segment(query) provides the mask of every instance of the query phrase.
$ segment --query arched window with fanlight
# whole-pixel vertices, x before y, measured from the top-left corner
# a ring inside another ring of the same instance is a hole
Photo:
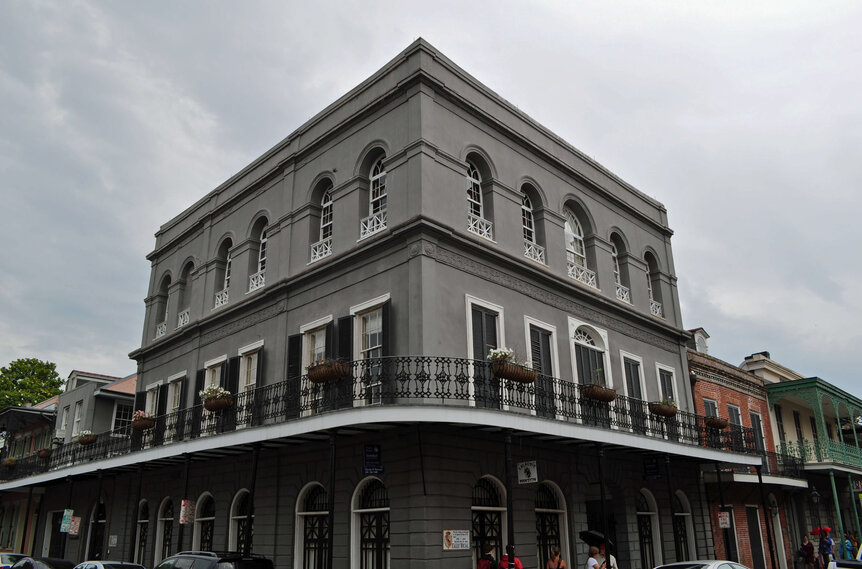
[[[521,208],[522,218],[522,229],[524,244],[524,256],[540,263],[545,263],[545,249],[539,242],[539,233],[536,224],[533,201],[527,191],[528,186],[525,185],[522,194],[522,204]]]
[[[360,229],[360,239],[368,237],[386,228],[387,194],[387,172],[384,164],[385,156],[381,155],[372,165],[369,178],[369,216],[361,220]]]
[[[243,552],[250,551],[253,540],[253,532],[254,518],[251,500],[251,496],[248,490],[242,488],[235,496],[231,506],[230,519],[229,544],[231,551],[236,551]]]
[[[629,282],[629,270],[627,261],[621,260],[621,257],[627,260],[625,243],[621,237],[616,233],[611,234],[611,251],[614,273],[615,294],[617,299],[628,304],[632,304]]]
[[[139,564],[144,565],[149,531],[149,506],[147,500],[142,500],[139,504],[136,525],[134,562]]]
[[[93,509],[90,517],[89,538],[87,547],[86,558],[93,560],[99,560],[103,559],[103,547],[105,539],[105,530],[107,518],[105,505],[103,501],[99,500]]]
[[[320,483],[311,483],[301,492],[297,501],[296,522],[296,555],[301,562],[300,569],[328,569],[330,564],[328,544],[329,536],[329,526],[328,497],[325,489]]]
[[[320,200],[320,215],[317,230],[317,234],[312,237],[313,242],[311,246],[310,261],[315,262],[332,254],[333,220],[333,215],[332,181],[328,179],[324,179],[319,184],[318,192],[323,191]]]
[[[601,339],[594,331],[582,325],[575,332],[573,340],[576,359],[578,382],[583,385],[594,384],[606,385],[605,354]]]
[[[220,244],[216,258],[216,269],[215,274],[216,286],[215,301],[214,306],[217,308],[228,304],[229,300],[229,292],[231,279],[232,265],[232,242],[229,237]]]
[[[567,259],[567,270],[568,276],[590,287],[597,288],[597,281],[595,272],[591,270],[587,267],[587,260],[583,226],[577,216],[571,210],[565,209],[565,224],[564,228],[565,236]]]
[[[193,296],[193,292],[192,274],[195,268],[193,262],[189,261],[184,266],[180,276],[180,286],[178,298],[178,305],[177,328],[180,328],[190,323],[190,315],[191,301]]]
[[[638,535],[642,567],[654,567],[661,562],[661,551],[659,529],[658,513],[655,500],[649,490],[641,489],[636,498],[636,505],[638,529]]]
[[[353,502],[353,528],[355,539],[358,549],[355,554],[359,562],[358,567],[362,569],[390,569],[390,507],[387,489],[381,480],[376,478],[368,478],[359,484]]]
[[[169,306],[169,292],[172,281],[170,275],[165,275],[160,282],[155,304],[156,320],[157,321],[155,333],[155,339],[165,335],[167,331],[167,325]]]
[[[258,290],[264,287],[266,282],[267,250],[268,241],[267,234],[267,221],[266,217],[262,217],[255,222],[252,232],[253,237],[257,239],[257,251],[253,253],[250,259],[249,270],[249,279],[248,292]]]
[[[467,208],[468,218],[468,231],[489,240],[493,240],[493,223],[487,218],[485,201],[483,195],[483,178],[479,166],[475,160],[467,160],[466,185]]]
[[[154,564],[158,564],[163,559],[172,554],[172,540],[173,532],[174,512],[173,501],[169,498],[165,498],[161,504],[159,509],[157,521],[157,530],[156,559],[154,559]]]
[[[193,539],[193,549],[201,551],[213,551],[214,547],[215,507],[215,503],[213,497],[209,493],[205,493],[196,502]]]
[[[650,304],[650,313],[654,316],[661,318],[665,317],[664,315],[662,303],[660,274],[657,260],[655,256],[649,252],[644,255],[644,259],[647,265],[647,272],[646,276],[647,282],[647,287]]]
[[[558,488],[546,482],[538,485],[535,500],[536,531],[538,567],[545,567],[550,558],[552,549],[556,546],[561,548],[563,558],[568,556],[563,541],[563,536],[566,535],[565,528],[566,515],[564,501]]]
[[[487,475],[479,479],[473,489],[471,513],[472,513],[472,522],[471,539],[473,551],[473,566],[475,566],[482,555],[485,544],[490,544],[493,548],[495,558],[500,559],[503,546],[502,540],[506,530],[503,525],[506,511],[505,504],[505,491],[500,483]]]
[[[684,560],[697,558],[695,549],[694,538],[694,529],[690,503],[687,497],[683,491],[677,490],[673,495],[674,508],[673,509],[673,526],[675,550],[677,560]]]

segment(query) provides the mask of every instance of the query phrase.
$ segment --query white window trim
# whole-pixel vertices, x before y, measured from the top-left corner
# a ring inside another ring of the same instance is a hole
[[[111,425],[110,431],[117,429],[116,425],[117,409],[119,405],[125,403],[132,407],[132,414],[135,410],[134,407],[134,402],[127,402],[123,400],[114,400],[114,404],[112,412]]]
[[[639,380],[641,392],[641,398],[646,401],[647,393],[645,378],[643,358],[634,354],[625,351],[621,349],[619,350],[621,371],[621,381],[624,394],[628,397],[633,397],[633,395],[628,392],[628,387],[625,372],[625,358],[636,362],[639,364]]]
[[[387,293],[354,306],[350,307],[349,314],[353,316],[359,313],[365,312],[380,305],[381,305],[390,300],[390,293]]]
[[[227,359],[227,354],[225,354],[215,358],[205,361],[203,366],[205,369],[213,367],[226,361]]]
[[[503,306],[489,302],[469,294],[465,294],[465,325],[467,344],[467,360],[476,360],[473,348],[472,323],[472,309],[473,305],[497,312],[498,316],[497,321],[497,329],[498,347],[502,347],[506,346],[505,339],[504,310]],[[475,407],[475,390],[473,382],[473,374],[471,368],[470,373],[470,382],[468,387],[469,399],[469,405]],[[503,407],[508,408],[505,404]]]
[[[715,407],[716,411],[716,416],[719,416],[720,408],[716,399],[711,398],[707,397],[703,397],[704,405],[704,414],[706,414],[706,402],[708,401],[713,403]]]
[[[200,550],[201,535],[201,531],[197,516],[195,516],[193,525],[192,550]],[[197,511],[197,505],[203,503],[205,499],[216,500],[209,491],[204,491],[198,498],[195,504],[195,508]],[[211,519],[215,522],[217,516]],[[207,521],[212,518],[202,518]]]
[[[613,377],[613,370],[611,366],[610,353],[610,344],[607,331],[589,322],[580,320],[568,315],[568,336],[571,356],[572,374],[573,382],[577,384],[579,381],[577,371],[577,360],[575,350],[575,333],[581,326],[586,327],[598,334],[604,344],[603,349],[604,368],[606,372],[605,377],[608,387],[616,389]]]
[[[761,546],[763,556],[764,566],[768,566],[768,561],[766,557],[767,551],[767,547],[762,547],[764,543],[764,529],[765,529],[761,520],[761,515],[766,516],[770,515],[768,511],[764,513],[762,506],[757,504],[744,504],[746,511],[746,526],[748,526],[748,508],[755,508],[757,511],[758,535],[760,536]],[[841,542],[836,541],[836,545]]]
[[[229,551],[237,551],[237,546],[239,535],[239,520],[241,519],[236,512],[241,497],[247,494],[251,501],[251,494],[247,488],[241,488],[235,493],[230,506],[228,519],[229,525]],[[254,512],[252,511],[251,520],[252,525],[254,522]]]
[[[264,340],[262,339],[255,342],[240,348],[238,351],[238,356],[243,356],[253,352],[258,351],[264,346]]]
[[[391,544],[391,528],[392,524],[391,519],[391,505],[383,508],[359,510],[358,506],[361,494],[372,480],[377,480],[383,484],[389,493],[390,488],[377,476],[370,475],[362,478],[354,488],[352,497],[350,503],[350,569],[358,569],[360,566],[360,554],[359,556],[361,525],[360,517],[361,512],[390,511],[390,546]],[[390,563],[388,564],[391,568],[391,550],[390,553]]]
[[[658,390],[658,399],[662,399],[660,376],[660,370],[669,371],[672,375],[672,379],[673,399],[679,408],[681,402],[678,395],[678,388],[677,383],[678,375],[675,367],[656,362],[655,367],[655,373],[656,383]]]
[[[527,315],[524,315],[524,326],[525,340],[527,363],[533,368],[530,332],[531,325],[550,333],[551,336],[550,341],[552,372],[551,377],[559,377],[559,357],[557,345],[557,327]],[[554,387],[555,395],[554,400],[556,401],[560,395],[559,390],[559,382],[554,381]],[[562,420],[563,416],[557,412],[557,418]],[[535,415],[537,410],[533,409],[530,414]],[[530,398],[535,398],[534,393]]]
[[[333,321],[333,316],[331,313],[330,315],[323,317],[311,322],[301,325],[299,330],[302,335],[308,332],[325,326]]]
[[[182,378],[187,377],[187,370],[183,370],[182,372],[179,372],[167,377],[166,380],[167,383],[171,383]]]

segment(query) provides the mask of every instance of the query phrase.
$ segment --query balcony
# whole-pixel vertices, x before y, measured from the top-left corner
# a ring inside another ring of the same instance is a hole
[[[216,412],[206,411],[199,405],[156,417],[155,428],[130,434],[127,427],[99,434],[94,444],[86,446],[73,442],[56,446],[48,460],[31,456],[20,459],[14,469],[0,468],[0,479],[11,480],[167,445],[246,428],[297,421],[309,416],[372,405],[381,408],[400,405],[433,406],[469,410],[478,407],[526,417],[533,416],[560,424],[580,425],[642,437],[646,447],[649,439],[677,444],[756,455],[753,429],[733,425],[723,430],[706,428],[703,417],[682,410],[670,419],[649,412],[648,402],[619,395],[610,403],[594,401],[583,396],[583,386],[572,381],[540,375],[534,384],[521,384],[495,378],[488,362],[446,357],[392,357],[350,362],[347,376],[330,383],[313,384],[304,377],[299,380],[283,381],[236,394],[233,407]]]
[[[219,308],[219,307],[227,305],[229,301],[229,294],[227,288],[216,293],[215,299],[215,303],[214,308]]]
[[[616,284],[616,298],[621,301],[631,304],[631,298],[630,289],[620,284]]]
[[[386,229],[386,212],[384,211],[369,216],[361,220],[360,235],[360,240],[364,239]]]
[[[470,214],[468,217],[468,231],[486,239],[493,242],[493,223],[481,217]]]
[[[802,460],[796,457],[786,454],[767,451],[761,451],[763,458],[763,464],[761,470],[762,476],[776,476],[790,478],[802,478],[803,474],[803,465]],[[721,470],[730,471],[740,474],[746,474],[757,475],[756,467],[751,466],[739,465],[733,464],[724,464]]]
[[[650,311],[652,315],[660,318],[664,318],[663,314],[662,305],[660,302],[650,299]]]
[[[528,240],[524,240],[524,256],[537,262],[544,264],[546,264],[545,257],[545,249],[539,245]]]
[[[332,254],[332,240],[331,237],[319,241],[311,245],[311,249],[310,262],[312,263],[324,258]]]
[[[162,322],[157,324],[155,335],[155,338],[159,338],[165,335],[167,331],[167,322]]]
[[[843,442],[830,439],[816,439],[812,440],[804,439],[800,441],[782,443],[778,446],[780,452],[796,457],[805,463],[816,462],[828,462],[841,464],[862,469],[862,451],[854,445],[850,445]]]
[[[190,319],[190,309],[188,308],[178,314],[177,327],[178,328],[185,326],[189,323]]]
[[[575,262],[574,256],[571,252],[567,252],[567,272],[569,277],[584,284],[593,288],[597,288],[596,273],[581,265]]]
[[[248,292],[252,292],[262,288],[265,286],[265,271],[259,271],[259,272],[249,276],[249,283]]]

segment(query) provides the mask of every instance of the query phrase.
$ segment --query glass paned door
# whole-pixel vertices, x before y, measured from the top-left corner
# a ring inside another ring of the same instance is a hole
[[[472,314],[473,351],[475,361],[473,378],[474,384],[475,403],[477,407],[485,407],[500,408],[500,382],[491,371],[487,358],[489,351],[498,347],[497,328],[498,314],[473,305]]]

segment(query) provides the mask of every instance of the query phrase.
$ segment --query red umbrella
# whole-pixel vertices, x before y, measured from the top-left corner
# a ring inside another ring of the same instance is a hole
[[[820,535],[821,531],[829,533],[833,530],[830,527],[826,526],[822,526],[820,527],[816,527],[812,529],[811,534],[814,535]]]

